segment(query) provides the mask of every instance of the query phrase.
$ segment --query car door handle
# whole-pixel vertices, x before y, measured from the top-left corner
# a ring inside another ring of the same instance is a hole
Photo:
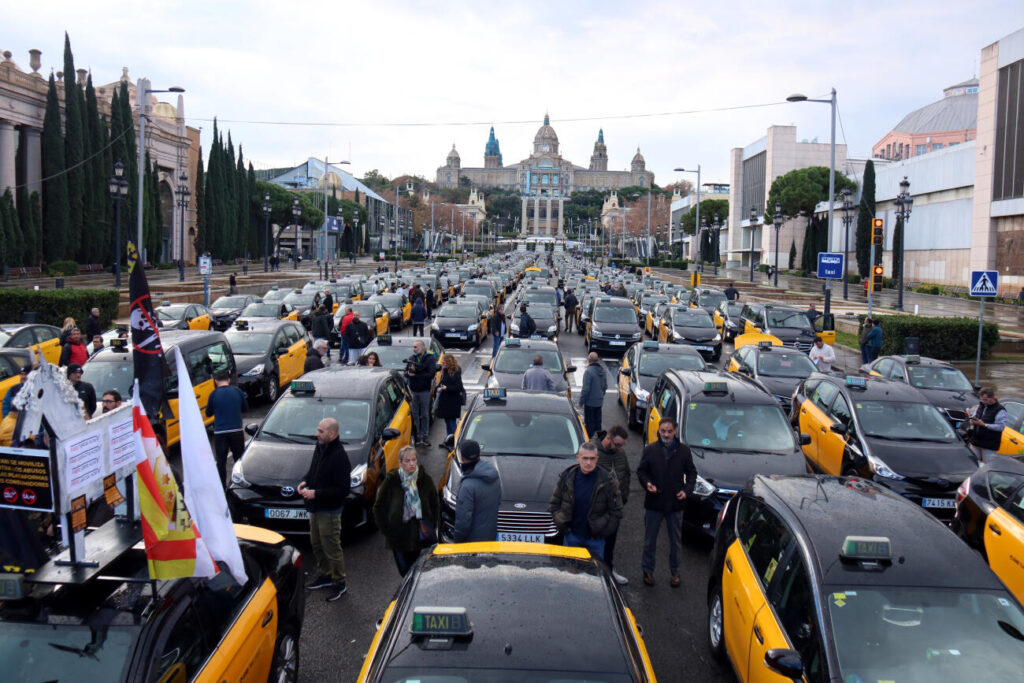
[[[827,433],[827,430],[823,427],[821,427],[820,430],[823,433]]]
[[[272,609],[268,611],[268,612],[261,624],[262,627],[266,627],[271,621],[273,617],[274,613]]]
[[[801,414],[806,414],[806,410],[805,408],[801,408]]]
[[[732,559],[726,558],[725,563],[726,568],[730,573],[733,572],[733,568],[731,560]]]
[[[1012,437],[1011,436],[1009,440],[1012,441],[1010,442],[1016,445],[1019,443],[1018,440]]]
[[[760,644],[764,644],[764,638],[759,626],[755,625],[753,629],[754,636]]]
[[[996,525],[992,523],[988,523],[988,527],[993,533],[997,535],[1001,535],[1001,529]]]

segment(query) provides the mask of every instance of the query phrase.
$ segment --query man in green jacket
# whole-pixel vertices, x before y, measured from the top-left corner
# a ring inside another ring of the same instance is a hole
[[[623,449],[628,438],[628,431],[620,425],[615,425],[606,432],[597,432],[592,439],[598,453],[598,465],[615,474],[618,484],[621,501],[623,506],[627,503],[631,476],[631,471],[628,459]],[[620,585],[628,585],[628,579],[614,570],[613,558],[617,534],[617,530],[605,538],[604,558],[610,569],[614,580]]]

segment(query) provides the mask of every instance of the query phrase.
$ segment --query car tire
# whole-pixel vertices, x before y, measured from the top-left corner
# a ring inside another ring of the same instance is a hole
[[[268,378],[264,386],[264,397],[268,403],[272,404],[277,400],[279,389],[279,381],[276,373],[272,373]]]
[[[636,419],[636,406],[634,401],[628,401],[626,406],[627,410],[627,426],[630,430],[639,431],[640,424]]]
[[[709,651],[715,660],[721,662],[726,659],[726,650],[724,640],[724,610],[721,586],[717,584],[712,590],[708,602],[707,628]]]
[[[276,683],[296,683],[299,679],[299,639],[292,627],[286,627],[282,629],[275,648],[271,674],[269,681]]]

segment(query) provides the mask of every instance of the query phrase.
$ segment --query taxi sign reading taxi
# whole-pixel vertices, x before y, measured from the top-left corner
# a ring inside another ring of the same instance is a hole
[[[998,280],[999,274],[997,270],[977,270],[971,271],[970,282],[970,288],[969,295],[975,297],[993,297],[997,296],[998,290]]]
[[[819,252],[818,256],[817,273],[817,277],[823,279],[842,279],[844,270],[844,254],[838,253]]]

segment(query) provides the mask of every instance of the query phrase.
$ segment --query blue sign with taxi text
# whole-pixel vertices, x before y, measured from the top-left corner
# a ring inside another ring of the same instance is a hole
[[[818,256],[817,273],[817,278],[830,279],[842,279],[844,271],[844,254],[838,253],[819,252]]]

